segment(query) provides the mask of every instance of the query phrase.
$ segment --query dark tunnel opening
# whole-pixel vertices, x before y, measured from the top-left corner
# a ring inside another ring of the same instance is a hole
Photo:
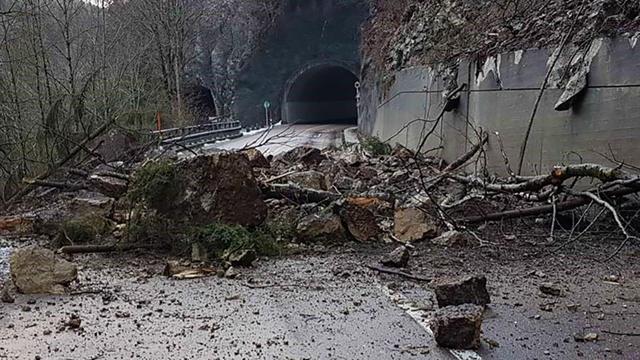
[[[357,108],[355,83],[359,80],[350,70],[338,65],[321,65],[308,69],[296,77],[286,93],[283,114],[285,122],[290,124],[301,123],[334,123],[357,124]]]
[[[211,90],[203,86],[196,84],[191,84],[185,87],[185,101],[190,110],[202,121],[207,121],[208,117],[216,116],[217,112]]]

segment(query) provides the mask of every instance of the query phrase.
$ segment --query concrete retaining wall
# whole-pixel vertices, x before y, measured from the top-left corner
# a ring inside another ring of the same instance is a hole
[[[547,89],[541,101],[529,142],[525,159],[525,173],[547,172],[553,165],[562,163],[595,162],[612,165],[612,157],[632,165],[640,165],[640,41],[637,36],[633,38],[600,39],[595,45],[588,74],[588,87],[577,99],[569,110],[559,112],[553,108],[565,90],[563,86]],[[482,128],[491,133],[487,156],[489,168],[494,172],[504,174],[505,168],[495,132],[499,132],[504,142],[504,147],[513,167],[517,166],[518,154],[535,101],[547,70],[552,50],[532,50],[503,54],[480,63],[461,62],[458,66],[457,84],[467,83],[467,90],[462,94],[459,106],[453,111],[446,114],[427,143],[427,149],[443,146],[438,152],[449,162],[463,154],[470,145],[468,138],[475,142],[474,129]],[[424,134],[432,127],[432,122],[414,121],[418,119],[434,119],[442,107],[445,84],[438,69],[418,67],[397,72],[393,79],[375,82],[368,80],[363,84],[359,126],[361,131],[415,148]]]

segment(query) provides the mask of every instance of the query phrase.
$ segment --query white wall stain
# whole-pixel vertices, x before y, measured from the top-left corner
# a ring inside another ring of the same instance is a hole
[[[476,76],[476,85],[479,86],[484,81],[492,71],[495,75],[498,83],[501,87],[500,67],[501,63],[501,54],[496,57],[488,57],[485,62],[483,66],[481,71]]]
[[[515,65],[519,65],[522,59],[524,52],[524,50],[518,50],[514,52],[515,57],[514,59],[514,63]]]
[[[637,33],[631,37],[629,39],[630,44],[632,49],[634,49],[637,44],[639,39],[640,39],[640,32]]]

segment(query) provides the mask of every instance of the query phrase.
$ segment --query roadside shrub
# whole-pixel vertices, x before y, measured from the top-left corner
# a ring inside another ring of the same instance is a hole
[[[390,155],[392,151],[392,147],[388,144],[376,137],[364,137],[361,141],[362,148],[367,152],[374,156]]]
[[[153,209],[163,212],[168,211],[175,203],[182,189],[176,167],[174,163],[167,161],[149,162],[136,172],[132,181],[128,195],[129,199],[134,203],[143,203]]]
[[[190,243],[199,243],[208,254],[221,258],[226,254],[241,250],[253,250],[260,255],[267,256],[276,256],[282,254],[282,245],[273,234],[263,227],[252,230],[246,228],[238,225],[229,225],[217,223],[202,227],[193,228],[189,237],[190,240],[187,248],[190,248]]]

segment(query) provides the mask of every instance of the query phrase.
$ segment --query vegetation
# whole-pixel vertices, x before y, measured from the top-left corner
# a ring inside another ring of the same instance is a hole
[[[283,251],[282,241],[279,241],[276,234],[270,232],[266,227],[262,227],[252,230],[246,228],[238,225],[229,225],[217,223],[206,226],[192,229],[188,241],[189,245],[192,243],[199,243],[208,253],[220,258],[227,254],[240,250],[253,250],[260,255],[267,256],[275,256],[282,255]]]
[[[392,147],[388,144],[376,137],[364,137],[361,142],[362,148],[369,153],[374,156],[390,155],[392,151]]]
[[[104,235],[110,233],[113,227],[112,223],[107,219],[96,214],[90,214],[81,217],[68,220],[62,223],[58,236],[56,239],[56,245],[62,246],[61,245],[94,243],[100,235]]]
[[[5,200],[20,189],[23,178],[33,177],[49,169],[61,159],[65,159],[76,145],[107,123],[134,132],[145,132],[156,126],[156,115],[160,114],[163,127],[186,125],[201,117],[228,110],[235,89],[234,76],[279,13],[279,0],[127,0],[2,0],[0,4],[0,115],[0,201]],[[208,96],[205,107],[199,97],[203,92]]]
[[[162,213],[168,211],[174,206],[176,201],[182,190],[182,186],[174,163],[167,161],[149,162],[137,171],[130,185],[128,196],[130,201],[134,204],[139,205],[143,204]]]

